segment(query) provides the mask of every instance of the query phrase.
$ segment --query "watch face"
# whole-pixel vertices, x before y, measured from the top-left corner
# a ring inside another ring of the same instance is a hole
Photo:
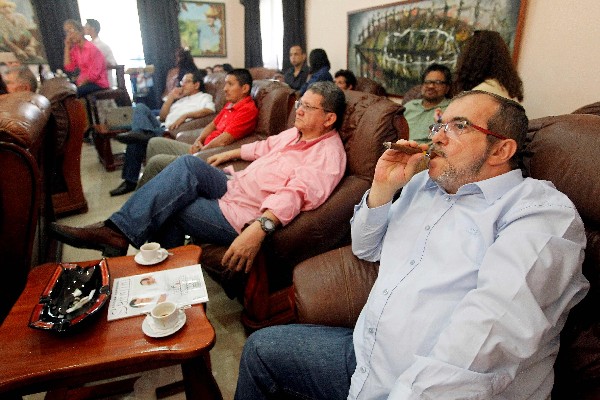
[[[275,223],[271,219],[264,217],[260,217],[259,220],[261,224],[262,229],[267,233],[272,232],[275,230]]]
[[[275,229],[275,225],[273,221],[269,219],[265,219],[267,220],[264,220],[264,226],[269,230],[273,230]]]

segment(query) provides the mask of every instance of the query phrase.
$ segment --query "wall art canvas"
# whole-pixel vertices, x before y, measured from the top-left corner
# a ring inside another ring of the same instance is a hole
[[[192,55],[196,57],[227,57],[226,47],[225,14],[225,3],[217,3],[194,1],[180,1],[179,26],[182,47],[190,49]]]
[[[0,53],[8,53],[12,53],[19,62],[27,64],[39,64],[46,63],[46,57],[39,30],[36,17],[31,4],[29,0],[0,0]],[[8,54],[5,57],[10,58]]]
[[[409,0],[348,13],[348,68],[359,76],[365,76],[380,82],[390,94],[401,95],[413,86],[419,84],[422,72],[433,62],[444,64],[454,71],[462,46],[475,30],[493,30],[499,32],[506,41],[513,53],[513,59],[517,61],[519,42],[526,0]]]

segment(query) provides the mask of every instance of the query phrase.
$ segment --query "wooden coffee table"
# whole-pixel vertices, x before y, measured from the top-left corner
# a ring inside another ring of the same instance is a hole
[[[187,399],[222,399],[221,393],[210,371],[209,351],[215,343],[215,331],[206,317],[203,305],[196,305],[186,310],[187,322],[181,330],[168,337],[156,339],[144,335],[141,328],[144,315],[107,322],[108,304],[85,326],[76,332],[61,334],[29,328],[28,323],[35,304],[56,268],[56,264],[45,264],[33,269],[29,275],[27,286],[0,328],[0,343],[2,363],[0,363],[0,398],[17,398],[22,395],[52,390],[65,398],[72,398],[67,391],[90,382],[132,374],[157,368],[181,364]],[[197,264],[202,250],[198,246],[190,245],[170,250],[174,254],[161,263],[148,267],[137,265],[132,256],[107,259],[112,283],[113,278]],[[83,262],[79,265],[90,265],[94,262]]]

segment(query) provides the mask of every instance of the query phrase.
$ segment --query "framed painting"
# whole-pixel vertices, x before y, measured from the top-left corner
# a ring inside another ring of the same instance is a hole
[[[30,0],[0,0],[0,52],[4,58],[26,64],[41,64],[46,63],[46,57],[37,22]]]
[[[514,61],[517,61],[520,37],[525,11],[525,0],[408,0],[357,11],[348,12],[348,33],[347,66],[358,76],[365,76],[380,82],[390,95],[401,95],[415,85],[420,84],[421,73],[433,62],[448,66],[453,72],[462,47],[475,30],[491,30],[499,32],[505,40],[512,52]]]
[[[199,1],[180,1],[179,21],[179,28],[182,47],[190,49],[192,56],[199,57],[227,57],[226,47],[225,12],[225,4]]]

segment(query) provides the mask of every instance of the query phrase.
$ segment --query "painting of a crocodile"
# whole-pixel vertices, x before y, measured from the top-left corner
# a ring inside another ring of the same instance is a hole
[[[498,31],[506,41],[516,58],[518,47],[518,29],[522,23],[520,16],[524,14],[524,0],[410,0],[348,13],[348,68],[358,76],[365,76],[380,82],[390,94],[401,95],[413,86],[420,83],[420,75],[433,62],[443,64],[454,70],[463,44],[471,35],[473,31],[486,29]]]

